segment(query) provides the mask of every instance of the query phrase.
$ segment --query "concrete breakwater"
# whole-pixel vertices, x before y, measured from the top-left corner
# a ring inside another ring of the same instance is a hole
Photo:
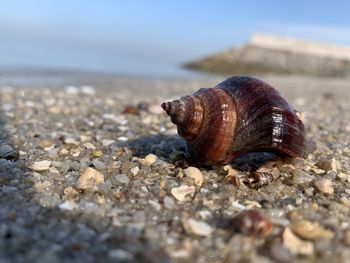
[[[350,77],[350,47],[304,41],[300,40],[258,34],[253,36],[250,41],[246,44],[185,64],[185,67],[197,70],[227,75],[238,74],[258,74],[271,73],[294,74],[323,76],[334,77]]]

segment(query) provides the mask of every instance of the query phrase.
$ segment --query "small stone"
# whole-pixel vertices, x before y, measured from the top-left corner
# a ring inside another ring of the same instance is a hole
[[[342,172],[339,172],[337,175],[337,176],[340,180],[350,182],[350,175]]]
[[[44,171],[49,169],[51,164],[51,161],[47,160],[43,160],[43,161],[34,162],[31,166],[30,168],[35,171]]]
[[[130,170],[133,176],[136,176],[139,172],[140,168],[139,170],[139,166],[138,168],[137,166],[130,169]]]
[[[95,150],[96,148],[93,144],[89,142],[85,142],[84,145],[87,149]]]
[[[153,154],[149,154],[145,156],[146,157],[142,159],[142,162],[147,165],[151,165],[157,161],[157,156]]]
[[[122,249],[113,249],[108,252],[108,257],[118,261],[132,261],[134,259],[133,255],[129,252],[126,251]]]
[[[179,201],[183,201],[185,200],[187,196],[193,196],[195,192],[195,188],[194,186],[180,185],[182,186],[172,188],[171,190],[171,194]]]
[[[326,229],[317,222],[311,222],[306,220],[302,220],[297,222],[290,225],[290,229],[297,235],[302,238],[308,240],[315,240],[320,238],[329,239],[333,239],[334,235],[334,234],[331,230]]]
[[[190,218],[190,219],[183,221],[185,229],[189,232],[189,233],[201,236],[208,236],[213,232],[213,228],[205,222]]]
[[[117,140],[122,141],[128,141],[128,138],[125,136],[121,136],[117,138]]]
[[[322,192],[321,193],[329,195],[334,193],[334,189],[332,183],[329,179],[323,178],[322,178],[314,181],[314,184],[318,191]]]
[[[272,258],[278,262],[291,262],[292,258],[291,252],[284,246],[281,244],[276,243],[271,246],[270,251]]]
[[[59,172],[57,168],[55,167],[50,167],[49,170],[50,173],[59,174]]]
[[[118,181],[120,183],[124,184],[128,184],[130,183],[130,179],[127,175],[123,174],[118,174],[120,175],[115,176],[116,181]]]
[[[123,113],[123,114],[138,115],[140,114],[139,109],[136,107],[132,105],[128,105],[124,108]]]
[[[163,200],[164,207],[167,209],[172,210],[174,208],[175,204],[174,200],[173,198],[169,196],[165,196]]]
[[[65,92],[70,95],[77,95],[79,93],[79,89],[77,87],[73,86],[68,86],[66,87],[65,88]]]
[[[198,168],[194,167],[189,167],[183,170],[183,171],[186,176],[190,178],[194,179],[195,183],[197,186],[201,186],[203,183],[203,175],[201,171]]]
[[[235,223],[236,229],[237,230],[243,234],[253,236],[267,236],[271,233],[272,229],[272,225],[269,219],[264,215],[258,211],[256,210],[244,210],[237,215],[235,219]]]
[[[64,141],[65,144],[78,145],[80,144],[80,142],[73,138],[65,138]]]
[[[18,188],[14,186],[11,186],[3,185],[1,189],[2,192],[6,194],[14,192],[18,190]]]
[[[112,121],[121,125],[126,125],[128,122],[123,115],[119,115],[107,114],[103,114],[102,117],[104,119]]]
[[[92,96],[95,95],[96,92],[94,88],[89,86],[82,86],[81,89],[81,91],[83,94]]]
[[[309,170],[310,171],[318,175],[321,175],[326,173],[326,171],[325,170],[314,167],[310,167]]]
[[[90,167],[89,166],[77,180],[75,184],[75,186],[79,189],[84,189],[82,190],[88,189],[92,189],[96,190],[98,185],[104,182],[104,175],[98,171]]]
[[[65,198],[69,200],[77,200],[79,197],[79,192],[72,187],[73,186],[68,186],[68,187],[64,189]]]
[[[345,197],[341,197],[340,199],[341,203],[349,208],[350,208],[350,199]]]
[[[337,171],[340,166],[338,161],[334,158],[329,158],[331,159],[324,159],[318,162],[316,165],[320,168],[327,171],[333,170],[331,171],[337,172]]]
[[[93,157],[98,158],[102,156],[103,154],[104,153],[100,150],[93,150],[91,153]]]
[[[107,168],[106,164],[103,162],[97,159],[94,159],[92,162],[93,166],[97,169],[99,170],[103,170]]]
[[[114,141],[116,140],[112,140],[104,139],[103,141],[102,139],[102,144],[105,148],[106,147],[116,142]]]
[[[245,199],[244,204],[248,209],[259,208],[261,208],[262,207],[260,203],[256,201],[252,200],[246,200]]]
[[[284,231],[283,234],[283,244],[292,254],[297,255],[308,256],[312,256],[314,253],[314,247],[313,243],[309,241],[305,241],[299,238],[287,227]]]
[[[53,145],[53,142],[45,139],[39,142],[39,148],[40,146],[43,150],[44,149],[48,148]]]
[[[152,206],[158,211],[161,209],[161,204],[160,206],[159,202],[152,200],[148,200],[148,203]]]
[[[212,213],[208,210],[201,210],[199,211],[198,212],[199,216],[204,220],[207,220],[212,218],[213,217]]]
[[[76,203],[73,201],[68,201],[68,200],[64,202],[59,205],[59,207],[61,210],[65,210],[70,211],[76,208],[77,207],[77,203]]]

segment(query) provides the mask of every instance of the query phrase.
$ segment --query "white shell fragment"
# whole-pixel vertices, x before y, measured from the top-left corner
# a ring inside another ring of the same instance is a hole
[[[51,164],[51,161],[47,160],[43,160],[43,161],[34,162],[31,166],[30,168],[35,171],[44,171],[49,169]]]
[[[190,219],[184,221],[184,226],[187,231],[193,234],[201,236],[206,236],[210,235],[213,231],[213,228],[205,222],[190,218]]]
[[[203,175],[201,171],[198,168],[194,167],[189,167],[183,170],[183,171],[186,176],[190,178],[194,179],[195,183],[197,186],[201,186],[203,183]]]
[[[195,187],[193,186],[182,185],[179,187],[175,187],[171,189],[171,194],[179,201],[184,201],[187,196],[193,196],[195,192]]]
[[[284,231],[283,234],[283,244],[292,254],[297,255],[310,256],[314,254],[314,246],[312,242],[310,241],[305,241],[299,238],[287,227]]]
[[[143,163],[147,165],[151,165],[157,161],[157,156],[153,154],[149,154],[144,157],[146,158],[141,159],[142,163]]]

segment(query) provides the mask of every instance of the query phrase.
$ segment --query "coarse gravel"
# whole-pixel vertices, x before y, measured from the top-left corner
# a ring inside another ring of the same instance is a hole
[[[278,158],[269,154],[253,154],[240,157],[230,166],[206,167],[187,163],[185,142],[176,134],[176,128],[159,106],[163,100],[189,94],[199,88],[212,86],[224,79],[215,78],[187,80],[114,79],[103,84],[85,81],[69,83],[69,78],[54,87],[45,87],[35,83],[0,87],[0,262],[296,262],[346,262],[350,257],[350,103],[350,80],[279,76],[266,76],[262,78],[278,87],[293,106],[299,110],[306,128],[306,135],[316,146],[306,159]],[[239,187],[228,178],[233,176],[240,182],[254,169],[261,166],[258,171],[273,176],[273,182],[252,189],[242,183]],[[236,217],[248,210],[254,210],[258,216],[252,218],[253,225],[237,222]],[[260,232],[260,224],[273,227]]]

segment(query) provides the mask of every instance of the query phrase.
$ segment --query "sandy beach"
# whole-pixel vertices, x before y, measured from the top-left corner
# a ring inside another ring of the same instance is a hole
[[[233,168],[253,165],[260,160],[261,155],[241,158],[231,166],[209,167],[197,166],[200,175],[190,175],[184,170],[190,165],[185,161],[186,151],[184,141],[176,134],[176,128],[159,106],[164,100],[190,94],[203,87],[212,87],[226,78],[222,77],[203,77],[196,79],[162,79],[92,74],[44,73],[18,74],[13,73],[0,74],[0,262],[313,262],[348,262],[350,255],[350,141],[350,79],[277,75],[259,76],[264,80],[276,87],[303,116],[307,139],[316,143],[316,149],[305,159],[278,159],[265,164],[262,169],[273,176],[272,183],[253,190],[242,183],[239,188],[225,177],[233,172],[238,178],[246,176],[250,172]],[[269,221],[273,228],[265,235],[237,227],[237,216],[252,208],[263,217],[258,223]]]

